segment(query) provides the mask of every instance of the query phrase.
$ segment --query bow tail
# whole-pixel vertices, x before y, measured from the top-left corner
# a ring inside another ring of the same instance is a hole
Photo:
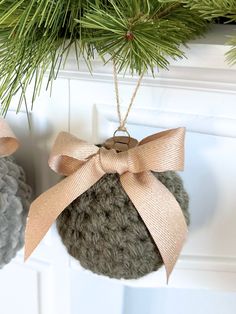
[[[187,226],[181,209],[175,198],[163,184],[158,180],[155,177],[151,172],[144,172],[136,174],[127,172],[121,176],[121,184],[128,195],[143,220],[160,252],[166,269],[167,277],[167,282],[180,253],[187,234]]]
[[[25,232],[25,260],[29,257],[40,242],[56,219],[66,207],[98,181],[104,174],[104,172],[99,165],[95,157],[94,157],[73,174],[67,177],[57,184],[42,194],[31,204]]]

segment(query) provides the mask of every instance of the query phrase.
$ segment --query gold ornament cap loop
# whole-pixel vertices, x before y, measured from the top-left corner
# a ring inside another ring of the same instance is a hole
[[[130,134],[125,126],[120,126],[117,128],[118,129],[114,131],[113,136],[114,138],[118,132],[122,132],[126,134],[128,138],[129,137],[130,138],[131,137]]]
[[[139,142],[134,138],[131,137],[129,132],[128,131],[125,126],[121,126],[113,133],[113,137],[106,140],[104,144],[102,145],[107,149],[114,149],[118,152],[123,152],[128,150],[137,146]],[[125,136],[118,136],[117,133],[120,132],[125,133]]]

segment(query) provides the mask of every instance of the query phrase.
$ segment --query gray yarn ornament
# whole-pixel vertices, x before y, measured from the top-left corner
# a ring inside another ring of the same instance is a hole
[[[136,279],[159,269],[163,264],[160,254],[148,230],[120,183],[118,174],[107,174],[94,185],[69,205],[60,215],[57,220],[57,228],[62,240],[70,255],[79,260],[81,266],[95,273],[104,275],[113,278]],[[188,200],[188,195],[184,189],[181,178],[174,172],[168,171],[161,173],[153,173],[169,190],[175,197],[179,204],[183,212],[187,224],[189,224]]]
[[[16,254],[18,250],[22,248],[24,243],[24,234],[29,205],[31,194],[31,188],[25,183],[25,174],[22,168],[16,164],[13,157],[0,158],[0,268],[9,263]]]

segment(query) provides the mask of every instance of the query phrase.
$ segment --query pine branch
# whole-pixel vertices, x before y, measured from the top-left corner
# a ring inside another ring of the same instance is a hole
[[[77,21],[83,29],[90,30],[87,36],[82,37],[83,42],[89,45],[99,53],[104,58],[109,55],[108,59],[115,58],[119,71],[125,71],[129,69],[132,73],[136,72],[141,73],[150,69],[153,71],[156,66],[163,68],[167,68],[169,63],[168,57],[175,59],[184,57],[180,46],[188,41],[205,32],[207,28],[206,23],[202,18],[199,18],[197,12],[187,10],[180,4],[173,1],[164,2],[155,0],[147,1],[149,5],[142,1],[125,2],[127,1],[111,1],[112,6],[108,10],[100,5],[91,5],[85,12],[84,17]]]
[[[24,100],[25,89],[35,77],[35,85],[32,102],[32,105],[40,89],[44,73],[51,67],[49,81],[55,78],[60,62],[61,55],[65,54],[67,49],[71,46],[67,41],[76,43],[76,40],[79,35],[77,30],[75,33],[75,20],[80,14],[82,3],[87,6],[87,1],[81,0],[64,0],[60,1],[42,0],[40,2],[33,0],[24,0],[18,1],[2,0],[0,7],[0,79],[1,83],[0,90],[0,96],[2,103],[2,114],[6,114],[11,102],[12,98],[17,92],[21,90],[20,100]]]
[[[153,72],[156,67],[167,68],[169,63],[169,58],[176,59],[184,57],[182,46],[190,40],[204,33],[208,27],[204,18],[199,16],[199,11],[194,8],[190,9],[178,0],[59,0],[55,1],[49,0],[0,0],[0,97],[2,104],[2,113],[6,114],[13,97],[17,92],[21,92],[19,107],[24,99],[27,86],[34,81],[33,104],[40,91],[44,73],[49,69],[49,82],[56,78],[61,65],[61,60],[68,52],[71,46],[75,44],[77,55],[77,61],[82,54],[89,65],[94,56],[94,51],[98,53],[105,62],[114,58],[120,71],[128,71],[140,73],[149,70]]]
[[[207,19],[212,20],[213,18],[222,17],[226,17],[230,19],[236,20],[236,0],[184,0],[180,2],[187,4],[186,5],[186,6],[192,9],[199,11],[202,16]]]
[[[236,0],[182,0],[184,1],[180,1],[186,5],[186,6],[192,10],[198,10],[202,17],[208,20],[211,20],[215,18],[222,17],[226,17],[228,20],[228,22],[236,22]],[[231,64],[236,64],[236,34],[235,32],[235,37],[230,40],[228,44],[232,45],[232,49],[226,54],[227,61]]]

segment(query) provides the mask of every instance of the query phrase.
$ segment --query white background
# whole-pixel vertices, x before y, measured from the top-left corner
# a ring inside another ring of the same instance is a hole
[[[224,53],[228,48],[224,43],[226,39],[225,34],[233,27],[221,26],[212,31],[207,38],[192,43],[186,53],[188,58],[172,64],[169,71],[160,71],[156,79],[146,75],[129,119],[129,130],[132,135],[140,139],[159,130],[180,126],[187,126],[186,145],[186,160],[185,171],[181,174],[190,195],[191,226],[188,240],[167,288],[163,271],[157,272],[136,281],[121,282],[94,275],[82,269],[77,262],[71,259],[65,252],[54,226],[49,232],[44,240],[26,264],[24,264],[22,252],[0,272],[0,314],[152,314],[156,313],[165,314],[236,314],[236,173],[236,67],[229,67],[224,61]],[[28,129],[26,114],[24,110],[16,116],[13,112],[14,104],[7,118],[22,142],[21,150],[17,154],[17,159],[26,168],[29,182],[33,184],[37,195],[57,181],[58,177],[51,172],[47,165],[48,152],[58,132],[62,130],[67,130],[83,139],[97,143],[112,135],[117,125],[111,65],[104,66],[99,62],[95,62],[93,78],[82,63],[79,72],[76,67],[72,53],[65,68],[54,83],[52,96],[43,91],[35,106],[32,114],[33,130],[31,134]],[[127,106],[137,79],[120,77],[120,91],[123,109]]]

